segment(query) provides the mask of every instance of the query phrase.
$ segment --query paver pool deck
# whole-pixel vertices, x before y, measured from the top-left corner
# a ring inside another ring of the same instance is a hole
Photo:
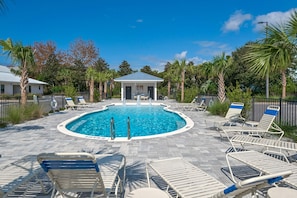
[[[28,155],[37,155],[43,152],[75,152],[84,151],[92,153],[119,153],[125,155],[127,160],[127,173],[126,192],[142,187],[147,187],[147,182],[145,172],[145,162],[149,160],[176,157],[182,157],[208,173],[227,185],[233,184],[221,170],[222,167],[227,167],[225,156],[225,152],[230,146],[228,141],[222,141],[217,131],[211,129],[204,123],[209,113],[200,111],[184,111],[178,110],[193,120],[194,124],[193,128],[185,132],[173,135],[162,137],[148,139],[124,141],[112,141],[74,137],[64,134],[57,130],[57,125],[63,121],[86,112],[102,108],[102,106],[112,103],[119,103],[120,99],[114,99],[92,104],[90,108],[81,108],[77,110],[67,110],[51,114],[43,118],[8,127],[0,130],[0,153],[2,156],[0,159],[0,168],[10,163],[20,159]],[[171,105],[173,109],[181,105],[171,100],[157,102]]]

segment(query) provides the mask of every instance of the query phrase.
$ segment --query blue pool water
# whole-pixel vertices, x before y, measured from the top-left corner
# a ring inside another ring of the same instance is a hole
[[[117,105],[113,106],[108,106],[107,110],[90,113],[83,116],[73,121],[66,125],[67,129],[74,132],[85,135],[105,137],[110,137],[110,121],[113,116],[115,125],[115,129],[116,137],[127,137],[127,120],[129,116],[130,121],[130,125],[131,137],[147,136],[161,134],[171,132],[186,126],[186,121],[176,113],[164,110],[164,106],[157,105]]]

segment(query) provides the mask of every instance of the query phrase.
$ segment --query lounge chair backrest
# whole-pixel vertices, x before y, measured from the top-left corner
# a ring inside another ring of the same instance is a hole
[[[228,111],[225,116],[226,119],[229,119],[235,116],[239,116],[241,113],[243,109],[244,105],[244,103],[236,102],[234,102],[230,104]]]
[[[269,105],[265,111],[258,125],[259,128],[261,129],[268,130],[271,126],[276,116],[277,116],[280,109],[280,107],[279,106]]]
[[[65,99],[68,105],[71,106],[75,106],[75,104],[71,97],[66,97]]]
[[[80,104],[87,104],[84,98],[78,98]]]
[[[57,190],[73,192],[99,192],[105,194],[105,189],[100,172],[98,165],[95,158],[92,154],[86,153],[43,153],[38,155],[37,159],[43,169],[54,183]]]
[[[205,100],[203,98],[200,103],[197,105],[200,107],[207,105],[205,104]]]

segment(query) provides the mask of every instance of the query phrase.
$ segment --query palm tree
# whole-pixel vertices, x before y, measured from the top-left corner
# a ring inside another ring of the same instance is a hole
[[[198,67],[198,72],[202,78],[202,75],[204,80],[205,78],[206,82],[204,82],[201,86],[201,91],[204,92],[205,95],[209,89],[210,86],[213,82],[213,76],[214,78],[213,73],[214,73],[213,70],[214,66],[213,68],[213,63],[211,62],[206,62],[204,63],[199,66]]]
[[[296,45],[294,44],[294,40],[296,43],[297,23],[297,12],[295,11],[291,16],[290,21],[283,26],[282,25],[268,26],[267,29],[267,36],[265,39],[255,43],[247,45],[248,52],[244,55],[244,59],[250,66],[251,71],[263,77],[268,73],[273,72],[278,72],[281,74],[282,86],[282,98],[286,98],[286,86],[287,84],[286,79],[287,79],[286,75],[288,68],[292,67],[292,64],[296,58]]]
[[[193,84],[191,83],[195,83],[196,81],[196,76],[198,72],[197,73],[197,68],[191,60],[189,63],[188,62],[186,67],[185,74],[185,78],[188,79],[189,82],[184,81],[186,82],[184,83],[190,87]]]
[[[21,100],[21,104],[24,105],[27,103],[27,95],[26,86],[27,88],[29,82],[28,79],[28,71],[30,67],[34,66],[34,58],[33,53],[31,47],[27,46],[24,46],[20,43],[15,43],[15,45],[9,37],[7,40],[0,40],[0,45],[2,46],[3,50],[13,61],[14,62],[19,63],[20,65],[19,69],[21,78],[20,79]]]
[[[109,71],[109,70],[105,70],[107,71],[104,71],[105,78],[104,85],[104,96],[105,100],[107,96],[107,92],[108,82],[110,82],[112,79],[112,74],[113,76],[112,72]]]
[[[289,37],[290,37],[294,40],[292,41],[296,43],[297,33],[297,11],[295,10],[291,15],[290,19],[285,25],[285,29],[287,30]]]
[[[103,81],[104,83],[106,79],[106,76],[104,72],[96,72],[95,80],[98,82],[99,82],[99,88],[98,86],[99,90],[99,100],[102,101],[103,89],[102,90],[103,85]]]
[[[94,100],[94,80],[96,76],[96,72],[94,68],[92,67],[88,67],[87,71],[86,72],[86,79],[89,86],[90,96],[90,102],[93,102]]]
[[[174,80],[175,76],[176,76],[174,67],[171,63],[167,62],[167,64],[165,66],[165,72],[163,77],[167,80],[168,84],[167,82],[167,97],[170,98],[171,92],[171,83],[175,81]]]
[[[175,70],[178,76],[179,74],[180,76],[180,81],[181,85],[180,83],[181,91],[181,102],[185,101],[184,100],[184,89],[185,77],[186,65],[187,67],[186,60],[184,59],[180,61],[178,60],[174,61],[174,63],[172,64],[176,70]]]
[[[114,81],[114,79],[118,77],[118,73],[115,69],[111,69],[110,71],[109,69],[110,75],[111,73],[110,83],[109,87],[111,96],[113,95]]]
[[[221,103],[222,103],[225,101],[226,97],[225,90],[225,86],[224,73],[227,67],[229,67],[232,63],[232,57],[230,56],[226,56],[224,51],[221,55],[218,55],[214,57],[213,62],[213,74],[217,76],[218,78],[218,98]]]

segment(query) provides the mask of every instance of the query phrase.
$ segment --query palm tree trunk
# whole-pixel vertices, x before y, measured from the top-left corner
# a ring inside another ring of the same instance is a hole
[[[283,71],[281,72],[282,76],[282,99],[285,99],[286,97],[286,86],[287,84],[286,79],[286,75],[285,71]]]
[[[225,92],[224,76],[222,72],[220,72],[218,76],[219,80],[218,78],[218,98],[221,103],[223,103],[225,100],[226,99]]]
[[[28,84],[28,71],[27,73],[26,63],[24,63],[23,66],[21,76],[20,83],[21,99],[21,105],[25,105],[27,102],[27,93],[26,88]]]
[[[184,100],[184,89],[185,75],[185,71],[183,68],[181,79],[182,77],[181,82],[181,102],[185,101]]]
[[[170,98],[170,94],[171,86],[171,82],[172,81],[168,80],[168,84],[167,97]]]
[[[110,93],[110,97],[112,97],[113,93],[114,81],[115,80],[111,79],[110,86],[109,85]]]
[[[104,99],[106,99],[107,93],[107,81],[105,81],[104,84]]]
[[[90,102],[94,102],[94,80],[95,79],[91,78],[90,83]]]
[[[100,81],[99,84],[99,100],[102,101],[102,81]]]

